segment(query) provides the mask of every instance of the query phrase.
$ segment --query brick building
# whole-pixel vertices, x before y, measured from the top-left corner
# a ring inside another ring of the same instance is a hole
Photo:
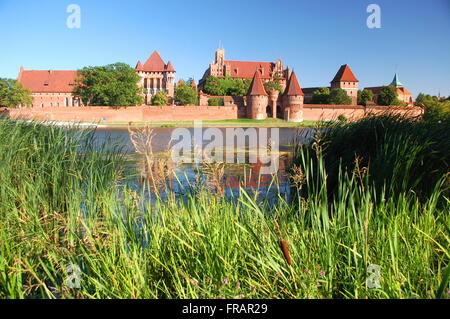
[[[78,75],[77,71],[42,70],[26,70],[21,66],[17,81],[22,82],[22,85],[30,90],[32,94],[33,101],[32,103],[33,107],[44,107],[48,106],[53,107],[58,107],[81,106],[81,102],[79,98],[74,97],[72,93],[74,89],[75,81]]]
[[[17,80],[32,92],[33,103],[33,107],[59,107],[82,106],[82,101],[78,98],[74,97],[73,93],[76,79],[79,75],[77,71],[69,70],[60,71],[58,70],[26,70],[21,66]],[[166,91],[168,95],[170,104],[173,101],[175,77],[176,72],[171,62],[165,64],[158,52],[155,51],[143,65],[139,60],[135,69],[140,78],[139,84],[144,90],[145,103],[149,104],[153,95],[162,90]]]
[[[276,77],[279,78],[281,84],[284,90],[288,78],[289,78],[290,73],[288,68],[285,69],[281,58],[276,62],[239,61],[225,60],[225,49],[217,49],[215,53],[215,60],[208,67],[199,83],[199,87],[202,87],[204,82],[208,76],[212,76],[220,78],[224,78],[228,74],[231,78],[252,79],[256,71],[259,71],[261,80],[264,82],[272,80]]]
[[[140,86],[144,88],[145,103],[150,105],[152,96],[154,96],[159,91],[166,91],[169,98],[169,103],[172,104],[174,95],[175,79],[176,72],[171,62],[165,63],[158,52],[155,50],[144,64],[138,61],[135,69],[140,78]]]
[[[414,100],[413,96],[410,91],[406,89],[400,81],[397,74],[396,75],[395,73],[393,81],[388,85],[395,86],[398,97],[399,100],[405,103],[409,106],[413,106],[414,104]],[[364,89],[368,90],[372,91],[372,92],[374,96],[373,101],[376,102],[381,91],[384,87],[385,86],[381,86],[377,87],[369,87]]]

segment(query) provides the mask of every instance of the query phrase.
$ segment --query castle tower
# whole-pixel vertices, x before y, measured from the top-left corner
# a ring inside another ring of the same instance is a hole
[[[263,120],[267,118],[267,114],[266,109],[268,105],[268,95],[265,90],[262,81],[260,72],[256,71],[249,89],[247,96],[247,117],[251,119]]]
[[[359,82],[348,65],[345,64],[341,66],[337,73],[331,82],[331,90],[333,89],[340,88],[345,90],[347,94],[352,100],[352,105],[357,105],[357,94],[358,90]]]
[[[152,96],[154,96],[159,91],[166,91],[169,98],[169,103],[172,102],[174,95],[175,78],[176,72],[171,62],[165,63],[157,51],[154,51],[152,54],[144,64],[139,60],[134,71],[140,76],[140,85],[144,90],[145,103],[150,104]]]
[[[303,122],[303,114],[304,94],[300,86],[297,78],[295,72],[292,72],[291,77],[290,77],[285,91],[283,97],[283,102],[284,116],[285,120],[292,122]]]
[[[219,64],[223,65],[225,60],[225,50],[223,49],[217,49],[215,55],[215,63],[219,63]]]

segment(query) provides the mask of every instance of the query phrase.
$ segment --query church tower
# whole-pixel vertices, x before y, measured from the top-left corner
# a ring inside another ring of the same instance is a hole
[[[247,96],[247,117],[251,119],[262,120],[267,118],[267,108],[269,100],[269,97],[263,85],[260,72],[256,71],[249,89]]]

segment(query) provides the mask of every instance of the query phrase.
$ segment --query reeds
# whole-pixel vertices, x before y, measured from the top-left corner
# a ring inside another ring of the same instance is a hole
[[[140,202],[147,193],[117,186],[122,176],[120,151],[95,144],[92,132],[65,131],[59,128],[1,120],[0,125],[0,298],[221,298],[405,298],[448,298],[448,267],[450,258],[449,201],[445,194],[445,176],[426,188],[434,189],[424,198],[400,188],[393,197],[388,184],[379,191],[367,177],[373,168],[359,160],[360,173],[340,171],[332,198],[327,193],[328,176],[326,160],[305,148],[298,156],[298,176],[299,197],[307,196],[308,205],[294,205],[280,197],[276,205],[266,199],[256,200],[243,189],[239,198],[218,200],[218,194],[203,189],[196,193],[186,193],[182,201],[171,195],[164,200],[156,197],[156,202]],[[367,268],[371,263],[381,266],[381,289],[369,289],[366,284]],[[77,265],[81,270],[80,289],[65,286],[67,265]],[[362,174],[362,167],[367,167],[367,175]]]

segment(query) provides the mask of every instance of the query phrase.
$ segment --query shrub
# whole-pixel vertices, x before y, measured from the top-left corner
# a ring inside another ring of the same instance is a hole
[[[159,91],[152,97],[151,102],[151,104],[155,106],[167,106],[168,104],[168,99],[167,92],[165,91]]]
[[[440,123],[435,121],[425,121],[414,118],[407,118],[387,113],[378,117],[372,115],[352,123],[335,122],[325,129],[317,130],[314,143],[306,146],[297,145],[295,153],[293,163],[298,165],[300,161],[299,154],[306,147],[312,154],[323,153],[326,170],[328,177],[328,191],[331,196],[335,196],[340,176],[340,167],[346,172],[351,174],[356,168],[367,171],[367,176],[375,186],[379,195],[383,192],[388,192],[392,197],[401,192],[413,191],[422,199],[427,198],[434,190],[435,185],[450,171],[449,165],[450,161],[450,134],[450,118],[443,119]],[[313,154],[312,159],[317,157]]]
[[[329,98],[329,104],[338,105],[350,105],[353,103],[352,102],[351,98],[347,95],[346,91],[340,88],[336,88],[336,89],[331,90]]]
[[[224,105],[224,101],[223,98],[212,98],[208,99],[208,105],[211,106],[222,106]]]
[[[175,92],[174,96],[175,102],[176,102],[181,105],[198,105],[198,93],[196,88],[192,87],[190,83],[188,82],[183,82],[175,88]]]

